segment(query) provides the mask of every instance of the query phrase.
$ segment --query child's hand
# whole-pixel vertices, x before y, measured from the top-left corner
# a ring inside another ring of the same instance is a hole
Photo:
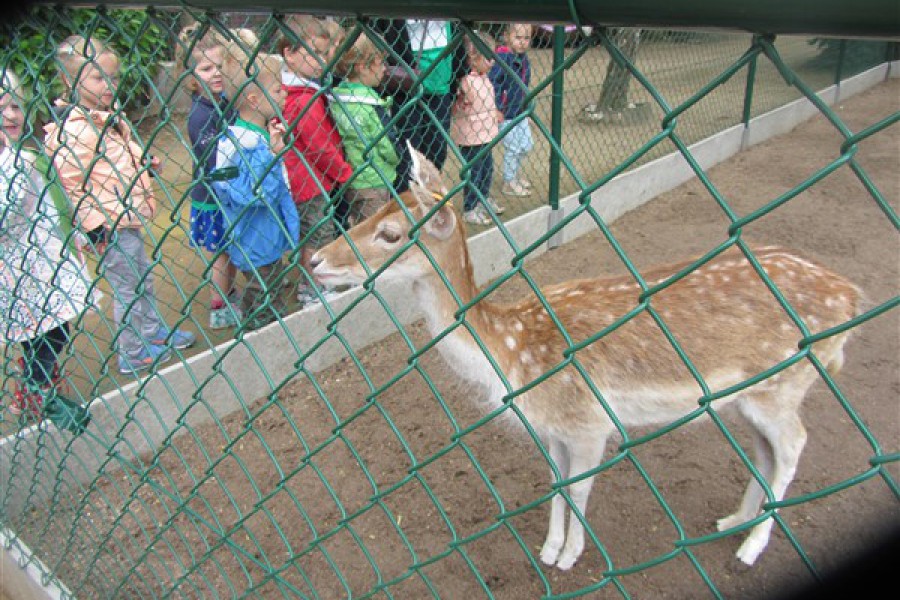
[[[286,128],[277,118],[273,118],[268,125],[268,130],[270,137],[270,147],[275,154],[280,153],[285,147],[284,135],[286,134]]]
[[[159,173],[162,163],[162,161],[158,156],[148,155],[145,160],[145,164],[148,166],[147,172],[151,177],[155,177]]]

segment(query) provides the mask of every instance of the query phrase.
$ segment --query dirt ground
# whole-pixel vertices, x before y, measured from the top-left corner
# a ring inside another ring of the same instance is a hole
[[[158,466],[125,513],[111,511],[102,486],[91,493],[93,528],[104,550],[88,571],[80,561],[63,561],[59,575],[84,597],[109,594],[102,580],[124,581],[121,597],[156,597],[170,592],[188,598],[247,594],[255,597],[532,598],[572,594],[593,598],[771,598],[814,582],[813,569],[823,576],[900,528],[900,504],[895,493],[900,470],[895,462],[871,477],[875,454],[897,454],[900,437],[900,330],[896,309],[860,326],[846,348],[846,366],[837,378],[846,406],[821,382],[806,397],[804,417],[810,436],[788,496],[804,500],[783,510],[768,547],[754,567],[746,567],[734,557],[743,534],[677,549],[674,542],[714,534],[716,519],[733,512],[750,475],[721,431],[710,422],[680,428],[633,449],[632,460],[620,461],[597,477],[586,517],[595,535],[578,564],[568,573],[543,567],[536,558],[546,530],[548,502],[532,504],[550,492],[547,464],[528,435],[494,420],[474,427],[485,415],[475,401],[478,391],[460,384],[433,349],[409,365],[410,348],[399,332],[309,380],[291,382],[279,392],[278,402],[259,401],[247,415],[237,415],[179,438],[159,457]],[[821,182],[743,229],[745,239],[796,248],[859,283],[874,306],[896,297],[900,280],[898,231],[846,165]],[[804,181],[837,157],[841,139],[825,118],[818,118],[708,171],[709,179],[737,215],[746,215]],[[617,220],[610,229],[637,268],[706,252],[727,238],[728,219],[699,181],[692,181]],[[608,243],[598,232],[548,253],[526,266],[538,283],[625,272]],[[897,124],[860,144],[855,158],[895,212],[900,204],[900,132]],[[895,79],[845,101],[835,110],[854,132],[900,110],[900,80]],[[417,349],[429,340],[420,323],[405,332]],[[497,294],[511,300],[525,291],[516,277]],[[385,386],[374,402],[365,402],[372,389]],[[732,429],[739,444],[747,441],[741,428]],[[135,572],[121,567],[138,562]],[[620,443],[612,439],[607,455]]]

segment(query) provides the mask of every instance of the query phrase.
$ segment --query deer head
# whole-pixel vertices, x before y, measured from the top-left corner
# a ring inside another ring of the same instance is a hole
[[[371,217],[352,228],[345,237],[339,238],[318,251],[312,259],[313,274],[322,285],[358,284],[391,260],[390,266],[381,276],[382,280],[399,279],[416,279],[436,272],[425,251],[439,263],[449,250],[464,244],[464,230],[452,203],[446,200],[447,191],[437,167],[407,142],[412,161],[409,190],[399,196],[399,201],[390,202]],[[412,232],[416,224],[421,226]]]

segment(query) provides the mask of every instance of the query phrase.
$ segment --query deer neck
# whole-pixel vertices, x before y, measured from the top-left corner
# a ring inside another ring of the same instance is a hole
[[[457,324],[458,319],[455,315],[478,295],[479,289],[475,283],[473,271],[463,230],[455,233],[458,238],[442,256],[435,255],[439,267],[446,278],[446,283],[435,270],[414,282],[413,289],[424,315],[429,332],[433,338],[444,334],[448,329],[452,329],[436,347],[457,372],[467,379],[493,387],[500,381],[485,354],[465,324]],[[467,309],[464,319],[495,360],[500,360],[502,350],[496,347],[491,336],[491,327],[504,312],[503,307],[482,300]]]

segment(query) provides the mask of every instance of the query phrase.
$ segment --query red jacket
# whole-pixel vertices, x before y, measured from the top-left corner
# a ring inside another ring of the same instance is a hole
[[[289,177],[291,193],[295,203],[300,204],[324,192],[331,192],[340,184],[346,182],[354,171],[344,157],[340,136],[329,112],[324,94],[313,98],[318,89],[314,83],[291,77],[284,85],[287,95],[283,112],[285,126],[293,135],[293,149],[286,152],[284,158]],[[307,111],[306,106],[312,103]]]

